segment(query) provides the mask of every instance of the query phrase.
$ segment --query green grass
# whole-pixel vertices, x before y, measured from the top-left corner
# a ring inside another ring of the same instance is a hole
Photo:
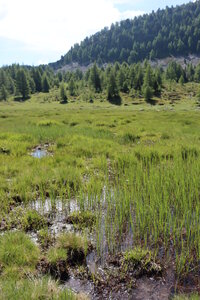
[[[47,258],[49,263],[52,265],[56,265],[57,262],[61,260],[65,260],[66,262],[67,258],[67,252],[66,250],[62,248],[53,247],[51,248],[50,248],[47,254]]]
[[[50,253],[52,258],[54,253],[56,257],[62,256],[63,258],[65,251],[65,260],[66,258],[69,263],[79,262],[78,263],[83,261],[87,253],[88,248],[87,239],[81,236],[74,233],[62,233],[57,239],[54,248],[50,248],[48,256]]]
[[[36,265],[39,260],[40,252],[38,248],[30,239],[25,233],[19,232],[9,232],[0,237],[0,263],[2,267],[3,275],[7,277],[15,278],[16,279],[27,272],[34,272]]]
[[[42,248],[46,249],[47,248],[54,243],[55,239],[55,238],[48,230],[48,228],[44,228],[42,229],[37,232],[38,240]]]
[[[192,295],[187,295],[189,296],[185,295],[179,295],[174,297],[175,300],[199,300],[200,298],[200,296],[196,294]]]
[[[169,266],[174,263],[176,268],[175,273],[177,280],[184,278],[189,274],[197,274],[199,270],[200,250],[200,224],[199,220],[200,204],[199,200],[200,182],[200,125],[199,112],[195,99],[189,97],[192,90],[198,88],[192,84],[178,85],[172,84],[167,86],[160,105],[151,106],[141,99],[139,105],[133,105],[134,100],[123,95],[123,105],[120,107],[96,100],[92,104],[78,98],[74,101],[64,105],[54,102],[43,101],[44,95],[40,94],[25,103],[0,103],[0,148],[7,151],[0,151],[0,222],[5,221],[14,210],[18,199],[26,204],[33,200],[50,198],[54,202],[58,198],[66,203],[75,198],[82,213],[73,213],[78,215],[78,223],[83,231],[88,219],[83,216],[89,211],[95,216],[94,229],[98,253],[102,256],[104,243],[110,253],[116,253],[125,238],[127,231],[131,229],[133,246],[150,250],[154,258],[162,254],[164,262]],[[74,237],[60,238],[56,245],[56,249],[66,249],[71,245],[85,252],[86,246]],[[34,159],[30,154],[33,148],[48,142],[50,145],[48,150],[53,155],[40,159]],[[31,215],[29,219],[34,224],[38,224],[37,217]],[[52,252],[52,259],[58,255]],[[127,251],[133,250],[129,245]],[[44,242],[47,248],[49,242]]]
[[[58,285],[58,283],[47,277],[40,279],[31,279],[22,280],[17,282],[13,280],[5,281],[0,281],[0,299],[3,300],[11,299],[14,300],[25,300],[29,299],[34,300],[42,299],[49,300],[87,300],[87,296],[77,296],[72,292],[66,289],[62,291],[61,290]]]
[[[124,252],[122,258],[122,266],[123,270],[130,272],[134,272],[136,276],[140,276],[144,274],[151,275],[161,274],[162,272],[162,267],[154,261],[154,259],[153,255],[150,250],[139,248],[141,247],[135,247],[135,248],[129,251]]]
[[[126,264],[132,263],[130,264],[136,265],[142,261],[145,261],[146,264],[146,261],[150,261],[151,257],[151,253],[147,250],[146,250],[138,247],[130,251],[126,251],[124,254],[124,263]]]

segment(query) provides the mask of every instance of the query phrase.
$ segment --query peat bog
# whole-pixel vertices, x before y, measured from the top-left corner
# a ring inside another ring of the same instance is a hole
[[[105,102],[60,104],[56,102],[37,104],[32,99],[24,103],[0,104],[1,114],[7,116],[0,118],[0,171],[0,299],[22,299],[22,294],[31,299],[38,299],[42,295],[47,299],[199,299],[200,287],[199,277],[200,247],[200,126],[199,111],[194,100],[182,101],[173,104],[155,105],[144,103],[114,106]]]

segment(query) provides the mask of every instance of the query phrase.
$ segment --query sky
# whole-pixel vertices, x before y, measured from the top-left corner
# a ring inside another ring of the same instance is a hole
[[[34,65],[44,64],[56,61],[63,55],[76,43],[78,43],[86,37],[91,35],[111,24],[124,19],[131,18],[168,6],[174,6],[188,2],[187,0],[116,0],[0,0],[0,66],[15,63]]]

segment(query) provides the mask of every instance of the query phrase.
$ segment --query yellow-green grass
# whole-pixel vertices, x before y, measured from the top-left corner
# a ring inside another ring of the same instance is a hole
[[[69,290],[65,289],[61,290],[57,282],[48,277],[44,277],[39,279],[31,278],[18,281],[14,280],[4,280],[0,281],[0,300],[5,300],[9,299],[18,300],[25,300],[29,299],[34,300],[42,299],[49,300],[66,300],[64,299],[73,300],[88,300],[87,296],[83,295],[76,295]]]

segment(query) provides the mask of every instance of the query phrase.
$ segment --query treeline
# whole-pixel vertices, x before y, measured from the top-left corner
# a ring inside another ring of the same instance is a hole
[[[155,97],[160,97],[162,92],[163,82],[168,81],[174,81],[181,84],[189,82],[200,82],[200,64],[196,67],[189,63],[184,69],[180,64],[172,61],[164,71],[162,68],[152,68],[149,61],[145,60],[143,64],[139,63],[129,65],[126,63],[121,64],[117,63],[113,64],[109,64],[106,68],[100,67],[95,63],[85,74],[79,69],[74,72],[55,73],[48,67],[24,67],[16,65],[0,69],[0,100],[6,100],[10,95],[16,99],[25,100],[29,98],[31,94],[41,92],[48,93],[51,88],[59,89],[59,96],[57,100],[66,103],[69,97],[76,97],[82,94],[97,93],[104,93],[110,102],[120,103],[120,94],[123,93],[140,97],[144,97],[147,101]]]
[[[79,44],[75,44],[68,53],[55,63],[50,64],[55,70],[63,66],[72,62],[77,62],[82,65],[87,65],[95,61],[100,65],[107,63],[113,63],[117,61],[121,63],[125,61],[130,64],[147,59],[164,58],[173,55],[175,56],[192,54],[200,54],[200,0],[183,5],[164,9],[137,17],[132,20],[128,19],[119,23],[112,24],[110,29],[106,28],[92,36],[86,39]]]
[[[103,94],[103,99],[108,98],[106,99],[112,103],[119,104],[121,103],[121,94],[127,94],[136,97],[144,97],[146,101],[150,100],[154,97],[161,97],[161,96],[165,81],[172,81],[182,84],[189,82],[200,82],[200,64],[196,67],[189,63],[184,69],[180,64],[172,61],[164,71],[162,68],[152,68],[149,61],[145,60],[143,64],[140,63],[128,65],[127,63],[119,64],[118,62],[113,65],[109,64],[106,68],[100,67],[95,63],[93,65],[84,75],[79,69],[74,72],[69,72],[63,73],[59,72],[56,76],[60,83],[60,100],[66,103],[69,97],[72,98],[80,96],[86,97],[88,101],[92,101],[94,93],[99,94]]]
[[[46,92],[48,93],[51,87],[54,86],[56,78],[51,68],[45,66],[35,67],[22,66],[13,64],[15,65],[0,68],[0,100],[6,100],[10,96],[14,96],[16,100],[25,100],[29,98],[31,94],[38,92]]]
[[[117,63],[113,65],[108,65],[106,69],[100,68],[95,63],[86,73],[84,78],[91,90],[97,93],[99,93],[103,91],[107,93],[107,99],[112,102],[120,98],[120,93],[125,93],[140,97],[141,96],[145,98],[145,100],[151,100],[153,96],[160,97],[162,92],[163,84],[166,81],[173,81],[182,84],[189,82],[200,82],[200,63],[196,68],[192,64],[188,64],[185,69],[179,64],[175,62],[170,62],[166,70],[158,67],[156,68],[152,68],[149,61],[145,60],[143,64],[140,63],[129,65],[126,63],[121,64]]]

